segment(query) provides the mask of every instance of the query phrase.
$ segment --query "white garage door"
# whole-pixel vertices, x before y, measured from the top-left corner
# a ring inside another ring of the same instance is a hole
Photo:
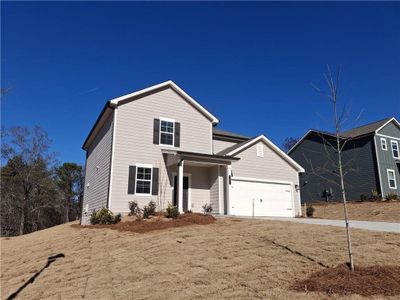
[[[232,180],[229,198],[230,202],[230,215],[245,216],[257,216],[270,216],[293,217],[294,213],[292,198],[292,188],[290,184],[269,183],[238,180]]]

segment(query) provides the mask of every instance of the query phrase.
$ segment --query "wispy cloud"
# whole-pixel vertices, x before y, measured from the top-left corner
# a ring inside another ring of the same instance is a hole
[[[100,89],[97,87],[93,87],[95,88],[90,88],[92,89],[82,91],[75,94],[72,96],[79,96],[91,93],[96,91]]]

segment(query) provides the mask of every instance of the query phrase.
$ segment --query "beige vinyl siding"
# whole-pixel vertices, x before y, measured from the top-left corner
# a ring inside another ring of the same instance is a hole
[[[85,180],[83,206],[85,210],[88,203],[89,207],[89,214],[95,209],[98,209],[102,207],[107,207],[108,194],[110,170],[111,150],[113,126],[113,114],[111,113],[98,133],[89,148],[87,154],[85,176]],[[83,216],[82,220],[85,221]]]
[[[227,148],[237,144],[236,142],[230,142],[228,141],[216,140],[214,138],[213,142],[213,146],[214,154],[216,154],[221,151],[226,149]]]
[[[127,194],[129,166],[139,163],[152,165],[160,169],[160,177],[166,178],[167,184],[165,195],[162,200],[165,208],[167,202],[172,202],[172,187],[173,183],[170,177],[165,176],[165,163],[160,149],[170,149],[211,154],[212,148],[212,141],[211,122],[206,117],[170,88],[169,88],[122,105],[117,107],[117,118],[113,168],[111,204],[111,210],[115,212],[128,212],[128,202],[136,199],[141,207],[151,200],[159,203],[157,196],[140,196]],[[153,119],[162,117],[174,120],[181,123],[180,148],[157,145],[153,145]]]
[[[191,207],[188,208],[195,212],[202,212],[202,206],[205,204],[210,202],[210,191],[209,193],[210,183],[209,176],[210,172],[210,168],[206,167],[202,167],[186,166],[184,173],[186,174],[190,174],[190,178],[189,187],[190,189]]]
[[[214,167],[210,168],[210,192],[209,190],[210,196],[210,204],[212,205],[213,209],[213,213],[219,213],[219,182],[218,169],[218,165]]]
[[[259,179],[275,181],[282,181],[291,182],[294,195],[294,207],[297,215],[301,213],[300,206],[300,198],[299,194],[295,189],[295,184],[299,184],[299,179],[297,170],[274,151],[262,142],[258,142],[263,145],[263,157],[257,157],[257,143],[235,156],[240,157],[240,160],[232,164],[232,171],[233,177],[245,177],[255,179]]]

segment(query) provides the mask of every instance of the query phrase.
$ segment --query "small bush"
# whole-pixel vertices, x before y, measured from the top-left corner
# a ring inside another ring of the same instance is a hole
[[[360,201],[366,201],[367,200],[367,196],[365,194],[361,194],[360,197]]]
[[[139,207],[137,202],[135,201],[130,201],[129,203],[130,215],[133,216],[137,216],[141,214],[141,209]]]
[[[119,214],[115,216],[114,215],[111,211],[106,208],[102,208],[100,209],[92,212],[90,219],[90,223],[93,225],[99,224],[103,225],[110,224],[114,224],[118,223],[121,219],[121,214]]]
[[[156,203],[154,201],[150,201],[148,205],[143,207],[143,218],[147,219],[148,218],[151,216],[154,216],[156,212]]]
[[[178,207],[173,205],[170,202],[166,210],[166,217],[168,218],[177,219],[180,213],[179,212]]]
[[[381,199],[381,194],[379,194],[376,190],[372,190],[370,198],[370,200],[372,200],[376,201]]]
[[[206,202],[206,204],[202,206],[203,212],[206,216],[206,214],[211,214],[213,210],[211,202],[210,204],[208,204]]]
[[[309,217],[313,217],[313,216],[315,209],[312,205],[308,206],[307,207],[306,212],[306,216]]]
[[[385,200],[396,200],[398,199],[398,195],[394,193],[389,193],[385,198]]]

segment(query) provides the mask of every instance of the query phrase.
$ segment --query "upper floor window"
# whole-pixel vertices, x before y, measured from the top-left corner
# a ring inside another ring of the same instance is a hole
[[[387,150],[387,142],[385,138],[381,138],[380,141],[381,139],[381,149],[385,151]]]
[[[397,189],[397,185],[395,175],[395,171],[391,169],[389,169],[387,170],[388,178],[389,188],[392,189]]]
[[[174,145],[174,120],[160,119],[160,144],[165,145]]]
[[[396,141],[391,140],[391,146],[392,150],[393,158],[397,158],[396,159],[400,158],[399,149],[398,142]]]
[[[152,177],[152,168],[150,167],[143,167],[137,166],[136,173],[136,189],[135,193],[138,194],[145,194],[150,195],[151,191]]]
[[[261,144],[257,144],[257,155],[258,157],[262,157],[264,156],[263,153],[263,145]]]

